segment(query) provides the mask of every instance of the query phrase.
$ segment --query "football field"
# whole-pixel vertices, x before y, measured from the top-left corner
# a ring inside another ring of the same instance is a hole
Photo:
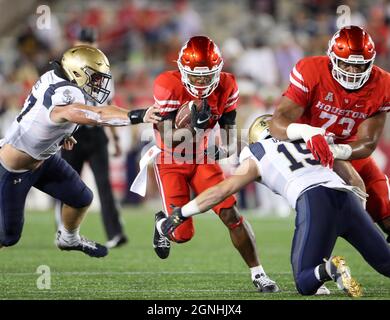
[[[63,252],[54,247],[54,217],[52,212],[35,212],[27,211],[24,232],[21,240],[17,246],[0,250],[0,299],[125,299],[129,300],[188,299],[206,300],[241,299],[251,300],[272,299],[350,299],[337,289],[333,282],[327,283],[332,295],[324,297],[302,297],[295,290],[289,260],[294,221],[292,216],[286,219],[272,217],[260,218],[250,213],[246,215],[254,230],[263,265],[266,271],[279,285],[282,291],[276,294],[259,294],[251,283],[249,271],[237,251],[233,248],[227,231],[221,222],[212,213],[195,217],[196,234],[190,243],[172,245],[170,258],[161,261],[155,254],[152,247],[153,224],[154,216],[150,208],[123,209],[123,217],[129,241],[128,245],[110,251],[108,256],[102,259],[91,258],[80,252]],[[339,240],[334,253],[345,257],[351,268],[352,274],[364,287],[364,299],[390,299],[390,280],[376,273],[344,240]],[[105,242],[99,214],[90,213],[84,222],[81,233],[90,239]],[[39,266],[48,266],[50,270],[50,289],[38,289],[37,284],[42,282],[36,272]]]

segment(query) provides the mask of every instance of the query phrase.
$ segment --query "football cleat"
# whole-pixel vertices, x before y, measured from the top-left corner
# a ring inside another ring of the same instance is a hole
[[[325,263],[325,269],[328,274],[337,285],[339,289],[344,291],[348,296],[353,297],[358,297],[362,296],[362,287],[355,279],[351,277],[350,268],[346,264],[346,262],[344,258],[340,256],[334,256],[329,258],[329,260],[324,259]]]
[[[158,256],[158,257],[162,259],[166,259],[169,255],[170,251],[170,247],[171,245],[169,239],[160,233],[157,227],[157,223],[158,224],[165,221],[162,220],[166,219],[165,213],[161,211],[155,214],[155,224],[153,242],[153,246],[154,250]]]
[[[187,218],[182,216],[180,207],[175,207],[171,215],[163,220],[161,224],[156,224],[157,228],[160,233],[161,234],[168,238],[170,238],[170,236],[178,226],[182,224]]]
[[[330,291],[325,285],[321,285],[323,286],[320,286],[315,294],[315,295],[319,296],[317,295],[330,295]]]
[[[79,236],[78,239],[72,242],[65,240],[61,235],[60,229],[57,233],[57,235],[55,243],[57,247],[61,250],[70,251],[74,250],[76,251],[80,251],[90,256],[90,257],[94,257],[98,258],[106,256],[108,253],[108,249],[104,246],[97,243],[89,240],[82,236]]]
[[[266,293],[275,293],[281,291],[275,281],[271,280],[268,276],[262,273],[262,274],[256,274],[253,280],[253,283],[259,292]]]

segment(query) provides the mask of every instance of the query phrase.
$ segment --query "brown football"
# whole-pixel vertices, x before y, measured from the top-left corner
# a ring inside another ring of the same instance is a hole
[[[201,101],[199,100],[194,100],[186,102],[178,109],[175,119],[175,127],[176,129],[190,127],[191,125],[191,108],[196,106],[199,110],[201,107]]]

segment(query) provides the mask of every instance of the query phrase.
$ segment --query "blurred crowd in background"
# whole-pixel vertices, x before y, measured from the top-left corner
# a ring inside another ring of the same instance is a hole
[[[99,46],[110,60],[116,91],[114,104],[126,108],[145,107],[153,104],[153,82],[156,75],[165,70],[177,68],[175,61],[179,50],[189,37],[200,34],[210,36],[221,49],[225,64],[223,71],[231,72],[236,76],[240,91],[238,115],[238,128],[247,128],[257,115],[272,111],[288,84],[290,70],[301,57],[308,55],[325,55],[330,38],[337,29],[340,17],[337,13],[338,6],[345,5],[351,10],[350,23],[365,27],[375,42],[377,54],[375,63],[389,72],[390,68],[390,1],[380,0],[343,1],[301,0],[294,1],[284,0],[214,0],[117,0],[107,1],[99,0],[71,1],[59,0],[44,2],[50,9],[50,29],[36,28],[39,15],[35,12],[40,2],[35,3],[30,13],[24,15],[0,34],[0,137],[4,136],[4,131],[19,112],[26,96],[40,74],[48,70],[48,62],[60,58],[64,50],[71,46],[82,28],[89,27],[97,30]],[[125,153],[119,158],[111,158],[111,181],[118,200],[125,204],[136,204],[145,201],[128,191],[130,181],[134,178],[138,170],[138,161],[144,144],[139,135],[145,130],[145,125],[120,128],[121,143]],[[241,207],[248,208],[265,207],[266,198],[258,188],[251,185],[238,197]],[[382,141],[375,156],[382,169],[390,174],[390,132],[388,123]],[[152,176],[147,199],[158,199],[159,195]],[[9,9],[1,8],[2,20]],[[0,6],[9,6],[11,2],[2,0]]]

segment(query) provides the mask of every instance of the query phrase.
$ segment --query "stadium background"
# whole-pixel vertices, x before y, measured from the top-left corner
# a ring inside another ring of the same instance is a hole
[[[351,23],[366,27],[376,44],[377,55],[375,63],[386,70],[390,70],[390,1],[379,0],[341,1],[301,0],[297,1],[281,0],[212,1],[208,0],[167,0],[161,1],[143,0],[83,1],[70,0],[46,1],[0,0],[0,137],[20,110],[26,96],[40,74],[47,70],[48,61],[59,58],[64,50],[69,47],[81,28],[87,26],[97,28],[99,35],[99,46],[109,57],[116,86],[115,104],[128,108],[148,106],[153,103],[152,85],[155,76],[164,70],[177,68],[174,61],[181,46],[191,35],[204,34],[209,36],[220,46],[225,63],[224,70],[236,74],[241,96],[239,103],[238,120],[239,128],[246,128],[256,115],[272,111],[282,92],[287,87],[290,70],[299,59],[306,55],[322,55],[326,52],[328,41],[334,32],[339,17],[336,12],[339,5],[348,5],[351,11]],[[126,209],[123,213],[128,224],[138,224],[150,231],[152,220],[142,220],[140,209],[151,214],[162,205],[152,174],[147,196],[144,200],[128,192],[130,182],[138,170],[138,162],[143,146],[140,137],[147,125],[120,128],[121,143],[124,151],[123,157],[111,159],[110,176],[117,200]],[[269,201],[269,194],[264,195],[264,191],[250,184],[239,196],[240,207],[261,216],[267,216],[275,211],[282,216],[287,215],[285,207],[277,201]],[[273,231],[290,230],[285,242],[269,243],[275,253],[289,242],[288,237],[292,231],[291,216],[287,224],[267,218],[260,223],[254,222],[255,231],[260,225],[271,228],[263,234],[272,238]],[[382,140],[374,155],[383,170],[390,174],[390,126],[388,120]],[[51,214],[52,200],[36,190],[29,197],[27,205],[28,212],[45,209]],[[49,30],[37,28],[37,22],[41,14],[36,12],[40,5],[47,5],[50,9],[50,26]],[[32,216],[32,227],[26,226],[27,238],[42,228],[39,224],[48,216],[39,212]],[[141,259],[145,251],[152,252],[149,232],[145,232],[147,240],[134,250],[135,256]],[[9,297],[20,297],[20,291],[9,289],[24,279],[17,276],[18,280],[2,281],[2,289],[12,293]],[[82,174],[89,186],[95,191],[92,174],[87,166]],[[4,264],[6,271],[14,270],[14,264],[18,251]],[[98,218],[94,216],[85,229],[91,231],[98,227]],[[204,233],[211,234],[215,232],[202,217],[199,222],[205,229]],[[147,292],[142,296],[130,293],[129,298],[159,298]],[[224,269],[216,277],[223,278],[233,267],[225,269],[214,261],[216,267]],[[221,239],[228,240],[222,226],[215,226]],[[201,242],[197,251],[199,259],[203,259],[201,248],[208,248],[208,243]],[[120,252],[124,256],[119,261],[132,260],[131,252]],[[120,268],[110,267],[120,284]],[[81,265],[73,270],[80,278],[85,270]],[[131,240],[141,234],[137,229],[129,231]],[[50,245],[52,234],[47,234],[43,250]],[[156,263],[156,259],[151,252],[144,262]],[[233,255],[233,248],[228,244],[222,253]],[[66,290],[57,297],[80,297],[67,294]],[[32,242],[31,247],[42,245],[40,239]],[[98,209],[98,197],[95,197],[93,209]],[[224,165],[227,175],[233,169],[228,165]],[[124,297],[115,291],[110,297]],[[287,269],[280,268],[286,275],[290,273],[287,263]],[[138,283],[149,280],[147,273]],[[94,268],[92,262],[87,262],[86,268]],[[247,276],[241,268],[243,276],[234,274],[247,280]],[[294,291],[290,274],[290,292]],[[176,249],[188,259],[183,249]],[[51,262],[61,264],[56,256]],[[77,265],[77,259],[69,262],[73,266]],[[227,293],[219,298],[234,297]],[[24,249],[22,242],[22,253],[32,254]],[[386,281],[379,277],[378,285]],[[21,271],[30,272],[27,268],[21,267]],[[389,291],[383,291],[384,296],[389,296]],[[201,293],[192,297],[203,298]]]

